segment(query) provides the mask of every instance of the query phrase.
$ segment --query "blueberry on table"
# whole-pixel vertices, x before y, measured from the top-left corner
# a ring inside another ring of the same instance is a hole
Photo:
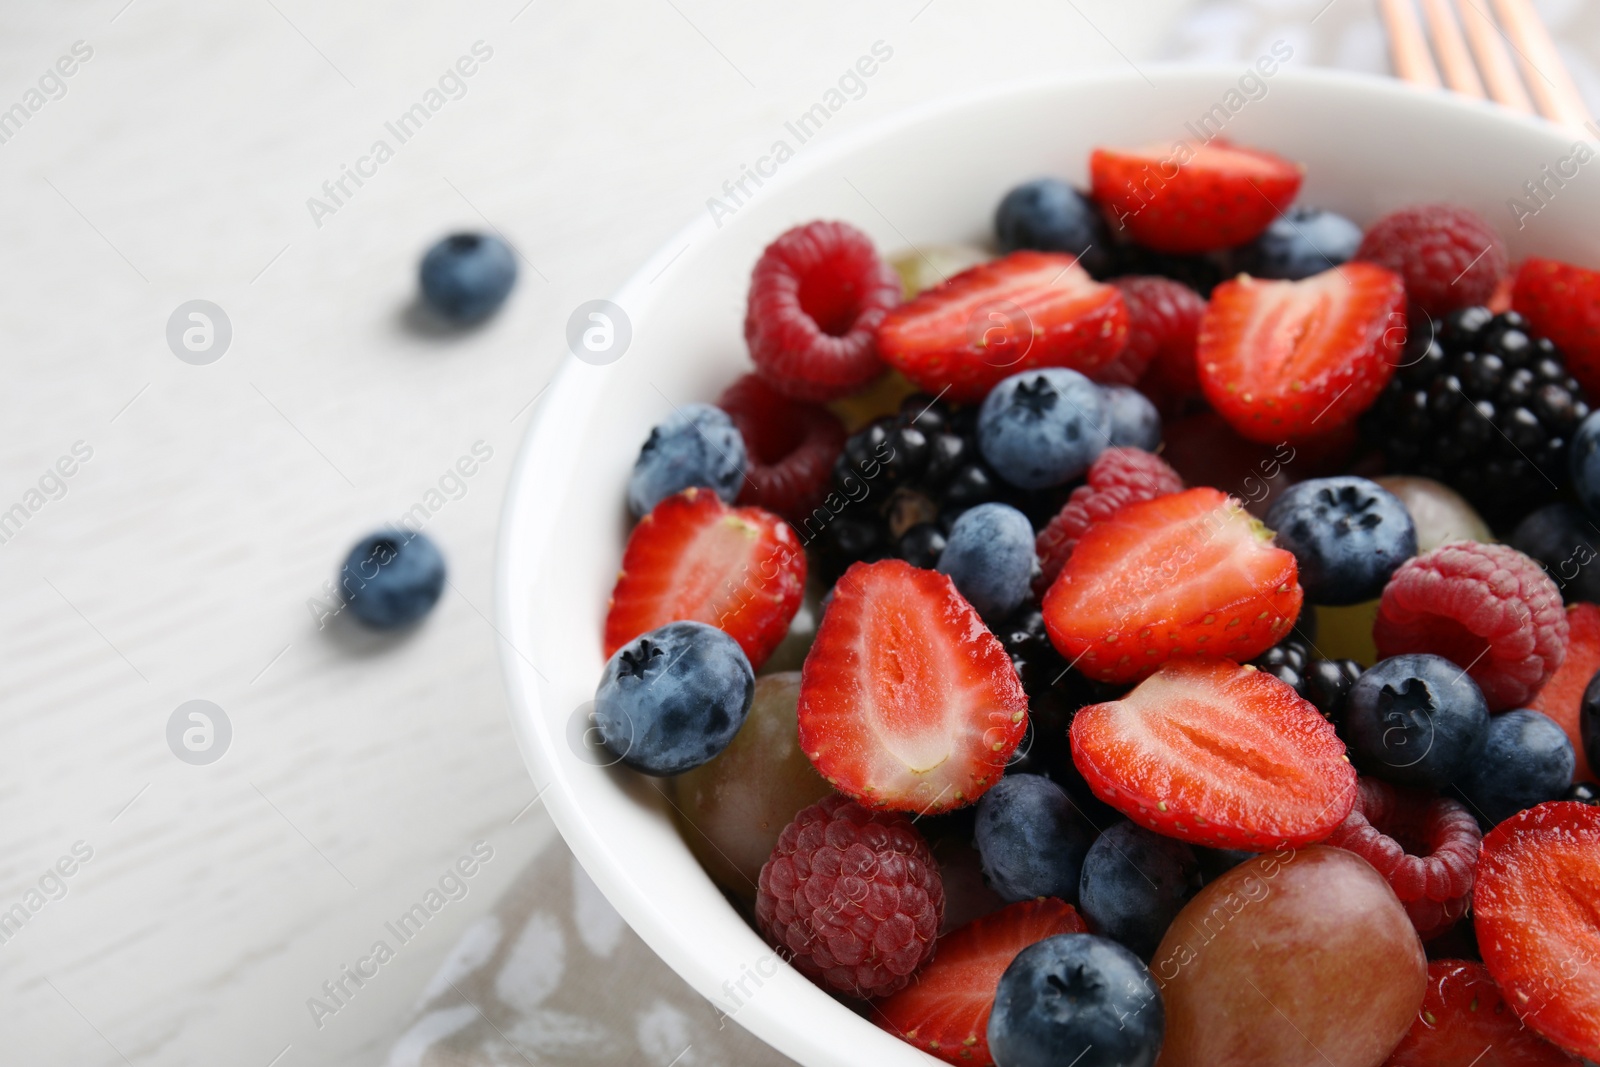
[[[1365,602],[1379,596],[1392,573],[1417,552],[1417,531],[1410,513],[1398,498],[1372,481],[1349,475],[1305,480],[1284,491],[1269,509],[1265,522],[1276,534],[1276,544],[1294,554],[1299,566],[1299,580],[1309,604],[1344,606]]]
[[[1091,934],[1058,934],[1029,946],[1015,957],[999,980],[986,1034],[995,1064],[1013,1067],[1152,1067],[1161,1048],[1166,1026],[1163,1002],[1147,969],[1130,951],[1114,942]]]
[[[1324,209],[1302,206],[1294,207],[1273,221],[1261,235],[1236,253],[1238,269],[1257,277],[1284,280],[1299,280],[1328,270],[1353,258],[1363,237],[1361,228],[1345,217]]]
[[[986,879],[993,890],[1008,903],[1039,897],[1056,897],[1071,903],[1077,900],[1081,866],[1095,833],[1060,786],[1043,775],[1021,773],[1006,775],[978,800],[974,834]]]
[[[1470,763],[1457,782],[1458,789],[1482,825],[1489,829],[1522,810],[1560,798],[1572,782],[1576,758],[1571,741],[1558,724],[1538,711],[1520,709],[1497,715],[1490,720],[1482,753]]]
[[[594,717],[603,746],[632,768],[653,776],[673,776],[705,763],[728,747],[748,715],[754,697],[754,673],[740,645],[727,633],[704,623],[680,620],[652,630],[619,649],[607,662],[594,701]]]
[[[472,233],[457,233],[444,238],[430,247],[422,259],[419,272],[422,295],[429,306],[444,318],[456,323],[470,323],[483,319],[499,308],[513,287],[518,270],[514,253],[504,241],[494,236]]]
[[[1148,452],[1155,452],[1162,440],[1162,425],[1160,415],[1156,407],[1144,394],[1129,386],[1105,386],[1103,391],[1109,414],[1109,446],[1138,448]]]
[[[985,502],[960,514],[952,525],[944,548],[939,557],[937,569],[951,578],[957,589],[985,620],[995,621],[1011,614],[1028,598],[1038,566],[1033,527],[1023,512],[1004,504]]]
[[[1397,784],[1442,789],[1456,780],[1481,754],[1489,725],[1489,709],[1481,691],[1461,667],[1441,657],[1427,654],[1404,654],[1381,661],[1360,676],[1345,699],[1344,726],[1352,757],[1363,772]]]
[[[711,488],[726,503],[734,503],[741,489],[748,460],[745,442],[729,416],[720,409],[706,403],[690,403],[682,406],[651,431],[636,460],[627,487],[628,507],[635,517],[643,517],[665,498],[691,487]]]
[[[1083,862],[1079,893],[1079,910],[1096,931],[1129,949],[1143,960],[1151,958],[1171,923],[1200,885],[1201,863],[1189,844],[1159,834],[1127,821],[1110,826],[1091,846]]]
[[[1042,178],[1019,185],[1008,192],[998,206],[994,222],[997,241],[1003,254],[1023,249],[1077,254],[1084,269],[1101,278],[1110,267],[1110,244],[1103,215],[1091,200],[1065,182],[1052,178]]]
[[[395,629],[417,621],[431,610],[441,595],[446,578],[446,564],[436,545],[425,535],[404,530],[385,530],[366,536],[350,550],[344,565],[340,582],[348,607],[361,622],[376,629]]]
[[[995,386],[981,405],[978,416],[978,442],[981,453],[1003,480],[1021,489],[1042,489],[1063,484],[1081,476],[1109,442],[1110,414],[1102,390],[1080,373],[1060,367],[1012,374]]]

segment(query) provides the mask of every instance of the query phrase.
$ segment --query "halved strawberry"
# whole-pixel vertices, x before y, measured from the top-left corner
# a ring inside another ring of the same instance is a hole
[[[958,402],[978,402],[1002,379],[1023,371],[1047,367],[1066,367],[1088,373],[1117,357],[1126,343],[1129,320],[1117,289],[1094,281],[1071,254],[1020,251],[962,272],[890,312],[877,330],[878,355],[924,390]]]
[[[1084,674],[1099,681],[1126,683],[1146,676],[1171,657],[1187,656],[1247,661],[1273,645],[1294,625],[1303,601],[1294,555],[1271,544],[1271,532],[1245,512],[1240,502],[1213,488],[1198,488],[1129,505],[1087,528],[1043,600],[1042,611],[1053,645]]]
[[[756,507],[730,508],[709,490],[690,488],[659,503],[630,533],[605,623],[604,654],[608,657],[636,637],[671,621],[690,620],[717,626],[738,640],[754,668],[759,668],[783,638],[801,602],[807,569],[806,556],[792,528],[775,515]]]
[[[1293,202],[1301,183],[1304,168],[1270,153],[1234,146],[1219,139],[1195,147],[1185,142],[1149,145],[1134,149],[1098,148],[1090,158],[1092,193],[1117,228],[1127,228],[1136,242],[1159,251],[1178,253],[1206,252],[1241,244],[1258,237],[1277,216]]]
[[[1088,470],[1085,483],[1073,490],[1067,502],[1036,537],[1036,552],[1040,565],[1040,573],[1034,583],[1035,594],[1042,596],[1057,577],[1083,533],[1095,523],[1111,516],[1128,504],[1182,491],[1183,483],[1174,470],[1160,457],[1136,448],[1112,447],[1102,452]]]
[[[815,767],[833,787],[868,806],[927,814],[971,804],[997,780],[1027,728],[1027,699],[1008,654],[947,576],[896,560],[853,564],[840,579],[803,666],[798,711],[800,744]]]
[[[1523,1025],[1506,1002],[1487,969],[1480,963],[1456,959],[1435,959],[1428,964],[1428,983],[1425,998],[1411,1029],[1392,1052],[1383,1067],[1575,1067],[1580,1062]]]
[[[1071,905],[1053,897],[1017,902],[956,929],[939,941],[935,958],[920,970],[910,986],[874,1004],[874,1016],[879,1026],[945,1062],[973,1067],[993,1067],[985,1035],[998,981],[1014,958],[1025,948],[1054,935],[1088,932],[1086,924]]]
[[[1283,845],[1298,847],[1326,839],[1350,813],[1357,796],[1357,776],[1332,725],[1291,687],[1268,673],[1226,661],[1181,660],[1168,663],[1121,699],[1084,708],[1076,714],[1069,730],[1073,761],[1096,795],[1137,823],[1166,836],[1205,846],[1263,851]]]
[[[1562,1048],[1593,1060],[1600,1060],[1600,809],[1574,801],[1555,801],[1526,810],[1497,825],[1482,841],[1473,905],[1476,933],[1484,963],[1522,1021]]]
[[[1370,263],[1351,262],[1299,281],[1262,280],[1243,275],[1216,288],[1202,320],[1197,347],[1197,365],[1205,398],[1243,437],[1268,444],[1321,434],[1353,421],[1377,398],[1395,372],[1406,337],[1405,290],[1399,275]]]
[[[1579,719],[1584,691],[1600,667],[1600,606],[1577,602],[1566,609],[1569,631],[1566,653],[1556,671],[1526,706],[1541,712],[1560,725],[1571,741],[1576,755],[1574,781],[1592,781],[1595,773],[1588,762],[1580,730]]]
[[[1570,373],[1593,395],[1600,392],[1600,272],[1549,259],[1530,257],[1518,268],[1512,290],[1511,306],[1528,319],[1532,333],[1548,338],[1560,349]]]

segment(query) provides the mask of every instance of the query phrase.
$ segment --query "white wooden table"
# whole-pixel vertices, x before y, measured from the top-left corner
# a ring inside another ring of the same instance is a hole
[[[377,1063],[418,990],[462,926],[490,902],[550,829],[510,736],[491,625],[493,541],[500,501],[531,406],[559,358],[568,313],[612,289],[879,40],[894,53],[822,137],[932,96],[1009,78],[1148,56],[1174,0],[1153,4],[892,0],[749,6],[715,0],[500,0],[462,5],[291,0],[91,0],[9,8],[0,49],[0,123],[0,598],[0,1061],[37,1066]],[[321,630],[310,608],[355,538],[419,505],[452,570],[437,611],[414,634],[380,639],[339,618]],[[521,251],[523,275],[503,315],[459,337],[419,331],[409,312],[419,251],[449,228],[493,226]],[[494,852],[454,900],[318,1028],[305,1006],[479,840]],[[166,342],[168,316],[195,298],[223,308],[233,336],[224,354],[206,366],[180,361]],[[222,708],[233,734],[221,759],[196,766],[176,758],[166,728],[177,706],[198,698]],[[404,142],[386,127],[417,104],[437,106]],[[493,453],[466,479],[452,472],[475,449]]]

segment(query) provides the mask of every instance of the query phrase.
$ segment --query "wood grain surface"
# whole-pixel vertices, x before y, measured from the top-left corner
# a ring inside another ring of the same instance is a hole
[[[922,1],[754,6],[696,0],[497,0],[485,3],[98,0],[8,8],[0,46],[0,512],[0,782],[0,915],[19,905],[26,917],[0,929],[0,1061],[41,1066],[380,1063],[397,1026],[451,943],[552,833],[510,736],[491,617],[494,537],[504,486],[575,306],[612,290],[878,40],[895,54],[821,137],[943,93],[1055,70],[1140,61],[1177,4]],[[413,633],[386,639],[311,610],[353,540],[421,505],[451,568],[438,609]],[[412,309],[415,264],[426,243],[454,227],[500,230],[522,255],[520,284],[498,318],[464,335],[433,331]],[[495,850],[469,888],[319,1029],[305,1003],[478,840]],[[221,707],[233,729],[226,755],[207,766],[182,763],[166,743],[168,717],[196,698]],[[231,324],[232,343],[216,362],[191,366],[167,347],[168,316],[194,298],[218,304]],[[429,116],[403,143],[386,126],[421,102]],[[493,453],[466,478],[454,473],[476,445]],[[472,75],[440,81],[479,44]],[[362,163],[386,139],[391,157]]]

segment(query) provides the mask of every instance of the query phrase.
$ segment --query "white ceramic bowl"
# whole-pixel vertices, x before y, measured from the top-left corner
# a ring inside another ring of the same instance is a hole
[[[874,1027],[781,963],[721,895],[684,844],[662,797],[644,778],[580,758],[569,739],[575,711],[591,699],[602,667],[600,637],[604,610],[628,527],[622,496],[626,478],[647,430],[684,401],[713,399],[749,366],[741,331],[749,272],[764,246],[790,226],[818,217],[846,219],[869,233],[885,253],[924,243],[987,240],[994,206],[1009,186],[1039,175],[1058,175],[1084,187],[1088,155],[1096,144],[1171,143],[1215,106],[1246,101],[1228,120],[1224,136],[1307,164],[1301,201],[1338,210],[1363,223],[1399,205],[1446,200],[1476,208],[1509,240],[1514,258],[1536,252],[1587,264],[1600,259],[1600,160],[1585,164],[1520,231],[1507,199],[1529,200],[1523,186],[1570,154],[1573,137],[1495,108],[1382,80],[1326,72],[1278,70],[1258,100],[1229,94],[1247,67],[1170,68],[1069,78],[1009,87],[923,106],[852,136],[805,146],[720,227],[706,214],[663,247],[614,298],[632,320],[632,343],[618,362],[598,367],[569,357],[541,402],[513,476],[500,543],[498,603],[502,656],[519,741],[541,795],[573,852],[630,925],[691,985],[759,1037],[807,1067],[923,1067],[936,1061]]]

